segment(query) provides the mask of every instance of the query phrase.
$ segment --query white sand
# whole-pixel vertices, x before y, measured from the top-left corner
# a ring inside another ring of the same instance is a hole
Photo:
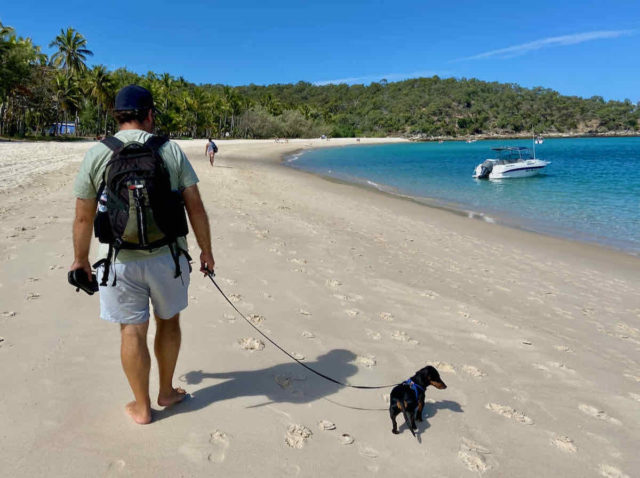
[[[193,395],[187,402],[165,412],[155,405],[154,423],[143,427],[133,424],[122,410],[131,395],[120,366],[118,327],[98,320],[98,298],[77,294],[65,281],[71,259],[72,184],[77,162],[90,144],[0,143],[0,356],[3,385],[0,389],[0,462],[3,476],[371,476],[639,476],[640,468],[640,259],[602,248],[541,236],[469,219],[384,194],[326,180],[278,165],[279,155],[321,143],[317,140],[276,144],[271,141],[221,142],[215,168],[209,168],[202,141],[181,142],[200,175],[202,193],[211,217],[219,284],[263,331],[325,373],[355,384],[385,384],[403,380],[426,364],[436,365],[449,389],[427,391],[426,422],[420,425],[421,444],[402,425],[399,437],[391,434],[386,401],[387,391],[345,390],[314,376],[291,362],[239,318],[203,277],[192,275],[191,304],[183,316],[183,346],[177,369],[178,382]],[[17,187],[16,168],[30,172],[25,183]],[[45,173],[50,158],[67,166]],[[155,365],[152,369],[152,398],[158,389]],[[332,140],[330,146],[348,142]]]

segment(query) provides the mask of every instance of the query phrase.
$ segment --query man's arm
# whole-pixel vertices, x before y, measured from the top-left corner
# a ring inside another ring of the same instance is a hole
[[[202,202],[197,184],[188,187],[183,190],[183,198],[192,228],[194,232],[201,251],[200,257],[201,265],[200,272],[213,271],[215,263],[212,253],[210,229],[208,217],[204,206]]]
[[[74,261],[69,270],[84,269],[87,274],[87,277],[91,278],[91,266],[89,260],[89,253],[91,241],[93,222],[96,210],[97,203],[97,199],[84,199],[76,198],[76,211],[73,226],[73,235]]]

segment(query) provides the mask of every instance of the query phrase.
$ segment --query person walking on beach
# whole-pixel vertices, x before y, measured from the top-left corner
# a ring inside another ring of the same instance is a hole
[[[150,356],[147,344],[147,333],[150,315],[149,300],[152,304],[157,327],[154,346],[159,372],[158,405],[166,407],[182,401],[186,395],[185,390],[173,387],[172,382],[181,342],[180,312],[187,307],[190,265],[185,238],[176,235],[173,243],[147,250],[119,249],[122,243],[117,243],[114,258],[112,242],[100,244],[99,256],[103,259],[95,265],[100,287],[100,315],[102,319],[120,324],[122,365],[135,399],[126,405],[126,411],[136,423],[145,424],[152,420],[149,390]],[[199,193],[197,177],[185,154],[176,143],[152,134],[155,126],[155,112],[151,92],[139,86],[130,85],[121,89],[116,96],[114,114],[120,129],[114,137],[107,138],[86,153],[74,184],[76,208],[73,230],[74,259],[70,270],[82,269],[91,277],[89,253],[94,218],[117,207],[117,203],[105,198],[113,191],[105,189],[115,183],[107,182],[117,160],[127,161],[124,172],[130,171],[134,164],[143,164],[144,160],[133,154],[125,158],[124,153],[132,143],[148,146],[153,153],[151,164],[163,163],[162,172],[165,182],[148,183],[159,176],[141,181],[128,179],[123,189],[130,196],[129,210],[134,211],[142,201],[147,207],[137,209],[139,214],[130,214],[126,227],[148,213],[149,201],[159,201],[164,205],[177,203],[176,217],[181,216],[183,225],[178,230],[186,232],[186,220],[183,205],[176,197],[181,197],[200,249],[200,272],[212,271],[214,267],[208,217]],[[144,226],[136,232],[135,237],[155,233]],[[155,184],[155,191],[169,191],[163,197],[144,185]],[[106,278],[113,275],[113,282],[107,284]],[[168,200],[169,193],[173,195],[175,203]],[[97,234],[99,221],[95,221]]]
[[[209,156],[209,158],[211,166],[213,166],[214,160],[214,154],[218,152],[218,148],[211,138],[209,138],[207,143],[206,146],[206,152],[205,154]]]

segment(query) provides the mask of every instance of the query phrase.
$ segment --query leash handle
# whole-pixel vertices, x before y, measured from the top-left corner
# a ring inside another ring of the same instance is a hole
[[[207,269],[207,275],[224,298],[241,317],[253,328],[268,341],[291,359],[304,368],[326,380],[341,386],[356,389],[381,389],[393,387],[398,384],[396,383],[389,385],[373,386],[351,385],[353,384],[345,383],[339,381],[316,370],[297,359],[274,341],[256,326],[232,303],[213,278],[215,276],[214,272]]]

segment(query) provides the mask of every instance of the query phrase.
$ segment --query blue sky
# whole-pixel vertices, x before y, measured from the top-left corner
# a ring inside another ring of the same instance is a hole
[[[139,73],[167,72],[196,83],[221,83],[230,85],[284,83],[302,80],[320,84],[331,81],[370,82],[385,78],[391,81],[418,76],[462,77],[548,87],[565,94],[640,101],[640,0],[493,1],[489,0],[427,1],[350,0],[306,1],[166,1],[93,2],[70,0],[63,2],[39,1],[5,2],[0,11],[0,21],[46,48],[63,27],[71,26],[82,33],[95,54],[89,63],[106,65],[109,69],[124,66]]]

